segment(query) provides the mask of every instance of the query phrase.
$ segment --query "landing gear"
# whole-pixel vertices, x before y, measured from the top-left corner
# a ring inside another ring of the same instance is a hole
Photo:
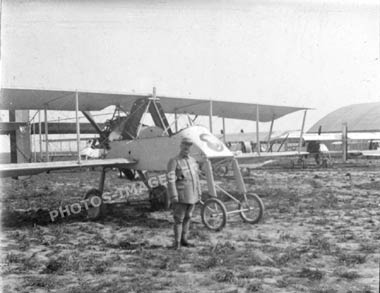
[[[301,166],[302,169],[305,169],[306,167],[306,163],[304,157],[300,156],[299,158],[295,160],[291,160],[290,162],[290,166],[292,170],[293,169],[297,166]]]
[[[123,173],[127,179],[131,181],[132,181],[136,179],[136,171],[129,169],[124,168],[120,168],[119,170],[120,172],[120,176],[121,178]]]
[[[220,231],[225,227],[227,220],[227,212],[225,206],[219,199],[215,198],[211,198],[207,200],[203,203],[203,204],[201,212],[201,216],[203,224],[209,229],[215,231]]]
[[[209,191],[212,197],[204,202],[201,212],[202,223],[209,229],[215,231],[219,231],[223,229],[226,224],[228,215],[239,214],[244,221],[251,224],[256,224],[263,218],[264,212],[264,204],[258,195],[254,193],[247,193],[237,160],[234,158],[231,160],[235,178],[239,191],[237,194],[232,194],[225,190],[214,181],[212,168],[210,160],[206,160],[204,165],[205,171],[205,176],[208,183]],[[225,196],[229,197],[229,203],[235,203],[233,210],[227,210],[223,202],[216,198],[217,196],[217,191]]]
[[[264,211],[264,205],[262,201],[259,196],[253,193],[249,193],[244,196],[239,205],[240,215],[240,216],[244,221],[250,223],[250,224],[254,224],[258,223],[261,219],[263,215]]]
[[[103,214],[104,210],[104,206],[102,198],[102,193],[100,190],[96,189],[92,189],[87,192],[85,196],[86,204],[85,208],[86,218],[89,220],[97,220],[101,218]]]
[[[150,191],[149,196],[149,200],[151,205],[151,209],[152,211],[165,210],[169,209],[170,202],[167,190],[164,185],[160,185],[160,186],[154,188]]]
[[[86,218],[89,220],[98,220],[104,215],[105,211],[104,203],[102,197],[103,192],[104,188],[104,184],[106,173],[106,168],[103,168],[102,171],[100,180],[99,185],[99,189],[94,188],[88,191],[85,196],[84,199],[86,201],[85,210]]]

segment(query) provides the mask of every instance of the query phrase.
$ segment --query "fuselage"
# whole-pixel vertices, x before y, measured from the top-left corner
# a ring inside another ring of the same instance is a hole
[[[175,156],[179,153],[181,140],[185,137],[190,139],[193,143],[191,150],[191,155],[200,161],[206,158],[233,157],[231,152],[219,139],[208,131],[208,129],[202,126],[191,126],[179,132],[172,136],[158,136],[142,138],[132,140],[110,141],[110,149],[106,158],[124,158],[138,162],[133,168],[139,170],[161,171],[166,170],[169,159]]]

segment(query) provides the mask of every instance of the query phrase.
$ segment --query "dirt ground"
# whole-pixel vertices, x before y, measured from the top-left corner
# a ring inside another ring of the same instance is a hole
[[[196,248],[184,248],[179,251],[169,249],[173,237],[171,212],[150,212],[147,206],[129,207],[124,204],[108,206],[106,218],[95,222],[88,221],[81,215],[71,215],[51,223],[49,211],[80,201],[87,190],[97,186],[100,173],[94,171],[41,174],[17,180],[7,179],[1,182],[2,220],[1,247],[2,251],[1,269],[4,292],[319,292],[378,292],[379,283],[380,235],[380,163],[351,166],[341,166],[325,169],[295,169],[273,168],[256,170],[244,178],[249,190],[260,195],[266,208],[263,220],[255,225],[244,223],[238,215],[229,216],[227,226],[220,232],[211,232],[201,223],[198,206],[192,229],[191,238]],[[120,179],[117,172],[109,172],[105,190],[111,195],[130,181],[124,178]],[[227,190],[236,190],[232,177],[217,178]]]

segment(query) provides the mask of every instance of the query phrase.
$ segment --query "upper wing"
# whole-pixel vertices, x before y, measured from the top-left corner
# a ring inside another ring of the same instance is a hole
[[[211,106],[210,99],[200,99],[173,97],[157,96],[160,100],[162,107],[166,113],[186,113],[198,115],[209,115],[211,107],[212,109],[212,115],[233,119],[256,120],[257,107],[259,107],[259,121],[266,122],[276,119],[293,112],[308,108],[268,105],[248,103],[243,103],[213,100]],[[14,110],[19,109],[38,109],[57,110],[75,110],[75,91],[58,91],[54,90],[22,89],[4,88],[1,90],[0,109]],[[118,105],[122,106],[126,109],[130,109],[136,99],[151,97],[151,94],[144,95],[117,93],[105,93],[87,92],[79,91],[79,110],[84,111],[97,111],[111,105]]]
[[[0,177],[11,177],[20,176],[31,175],[48,171],[56,170],[71,169],[86,167],[95,167],[99,166],[106,167],[132,167],[137,162],[121,158],[117,158],[113,159],[86,160],[83,160],[79,165],[78,161],[65,161],[53,162],[31,163],[9,164],[0,164]]]

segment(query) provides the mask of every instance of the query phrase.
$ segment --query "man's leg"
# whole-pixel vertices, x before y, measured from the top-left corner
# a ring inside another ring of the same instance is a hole
[[[320,162],[319,157],[320,157],[318,152],[317,154],[316,152],[315,157],[315,161],[318,166],[320,165]]]
[[[192,214],[195,208],[195,205],[193,204],[189,204],[185,205],[187,206],[184,217],[183,222],[182,231],[181,244],[184,246],[191,247],[195,246],[194,245],[188,242],[188,238]]]
[[[174,249],[179,249],[181,244],[181,242],[182,228],[185,215],[186,208],[186,204],[176,203],[175,203],[171,206],[173,206],[174,229]]]

